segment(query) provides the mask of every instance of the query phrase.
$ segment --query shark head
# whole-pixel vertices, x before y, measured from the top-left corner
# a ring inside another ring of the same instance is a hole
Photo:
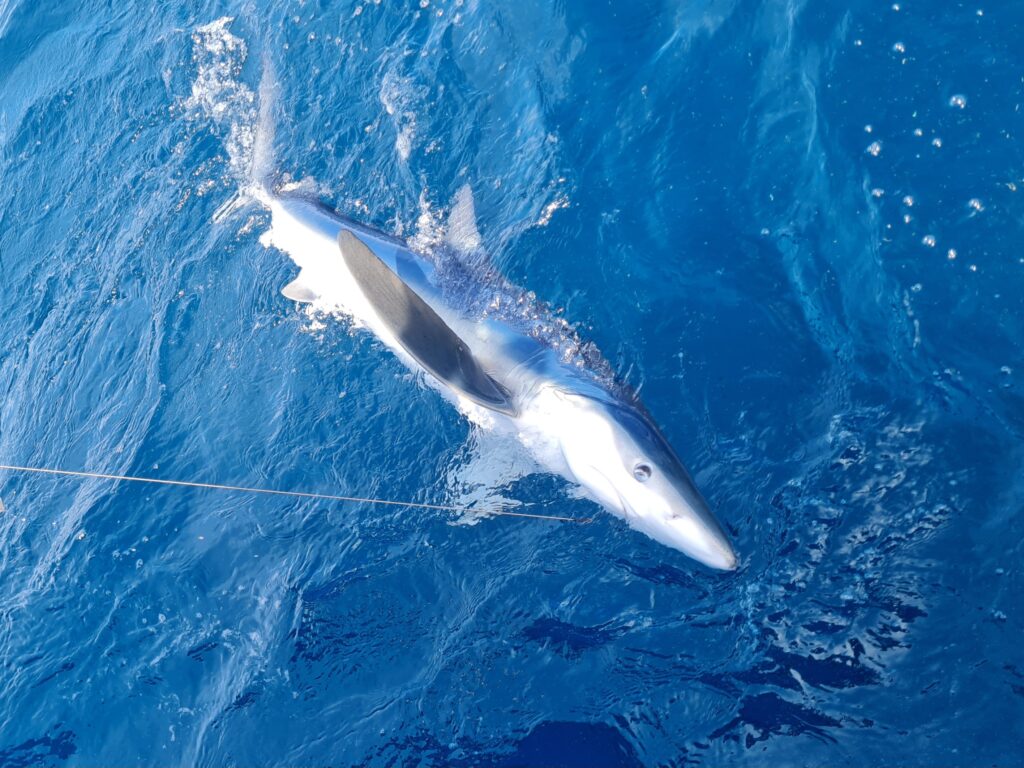
[[[614,399],[559,390],[558,426],[561,451],[574,479],[599,503],[625,519],[632,527],[712,568],[730,570],[736,567],[737,560],[727,536],[679,459],[657,427],[638,406]]]

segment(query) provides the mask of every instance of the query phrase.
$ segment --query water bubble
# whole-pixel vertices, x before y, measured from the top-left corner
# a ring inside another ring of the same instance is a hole
[[[972,264],[970,265],[969,266],[969,270],[973,272],[977,272],[978,268],[976,264]]]
[[[860,47],[863,45],[863,41],[861,39],[857,39],[853,42],[856,47]]]
[[[915,137],[919,137],[923,136],[923,131],[921,128],[918,128],[914,129],[913,133]]]
[[[933,235],[929,234],[922,237],[922,244],[928,247],[934,247],[936,244],[936,239]]]
[[[893,51],[900,53],[904,53],[906,49],[904,43],[900,42],[896,42],[893,46]]]
[[[871,124],[867,124],[863,127],[865,132],[870,134],[873,130],[873,126]]]
[[[895,12],[899,12],[901,8],[899,4],[893,4],[891,9]]]
[[[871,191],[872,196],[876,198],[881,198],[885,194],[883,189],[875,187]]]
[[[932,140],[932,145],[936,148],[941,148],[942,144],[942,140],[937,137]]]
[[[955,260],[957,257],[957,252],[954,248],[950,248],[947,253],[947,258],[950,260]]]
[[[880,141],[875,141],[867,147],[865,151],[875,157],[879,156],[882,149],[882,145]]]
[[[903,220],[905,224],[909,224],[912,220],[912,216],[909,214],[905,214],[903,218]]]
[[[968,207],[976,212],[980,212],[984,210],[984,207],[981,201],[977,198],[972,198],[968,203]]]
[[[914,198],[910,195],[906,195],[902,200],[903,204],[908,207],[912,207],[915,203]]]
[[[954,107],[961,109],[966,108],[967,100],[965,96],[961,94],[956,94],[950,98],[949,102],[949,106]]]

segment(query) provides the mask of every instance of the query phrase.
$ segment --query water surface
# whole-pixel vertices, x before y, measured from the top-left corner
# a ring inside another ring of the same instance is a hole
[[[744,2],[267,2],[67,3],[0,0],[0,462],[444,503],[493,493],[559,515],[597,516],[587,527],[494,517],[472,525],[438,512],[19,475],[0,475],[0,765],[671,764],[1014,765],[1024,733],[1024,653],[1021,649],[1024,428],[1024,126],[1020,3]],[[569,321],[539,329],[586,358],[575,338],[593,341],[613,371],[640,392],[732,535],[742,563],[735,574],[714,573],[628,529],[550,476],[530,474],[513,449],[490,443],[371,339],[333,318],[310,315],[278,293],[295,274],[287,257],[259,243],[269,221],[258,205],[234,205],[245,180],[262,173],[304,183],[345,214],[427,246],[456,235],[447,219],[465,185],[472,189],[481,257]]]

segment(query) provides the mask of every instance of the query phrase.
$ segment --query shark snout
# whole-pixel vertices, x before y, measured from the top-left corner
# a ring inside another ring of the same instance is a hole
[[[732,546],[723,530],[713,518],[709,521],[691,510],[686,511],[670,518],[668,525],[672,530],[676,548],[711,568],[728,571],[737,568],[737,558]]]
[[[652,507],[640,508],[625,503],[627,518],[632,526],[642,531],[657,541],[690,557],[713,569],[728,571],[736,569],[738,562],[735,552],[726,534],[716,519],[703,504],[695,507],[680,499],[672,506],[662,503]]]
[[[710,567],[721,570],[729,571],[736,570],[738,563],[736,555],[729,541],[724,537],[710,537],[703,550],[703,554],[696,558]]]

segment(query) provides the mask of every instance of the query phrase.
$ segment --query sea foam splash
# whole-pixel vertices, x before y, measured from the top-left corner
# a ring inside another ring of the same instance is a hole
[[[246,41],[229,30],[233,17],[226,16],[196,28],[192,35],[194,64],[196,72],[190,94],[182,103],[190,120],[210,122],[222,141],[228,157],[229,169],[242,194],[252,194],[273,170],[274,109],[276,104],[277,83],[269,58],[263,59],[263,73],[257,94],[240,78],[249,53]]]

